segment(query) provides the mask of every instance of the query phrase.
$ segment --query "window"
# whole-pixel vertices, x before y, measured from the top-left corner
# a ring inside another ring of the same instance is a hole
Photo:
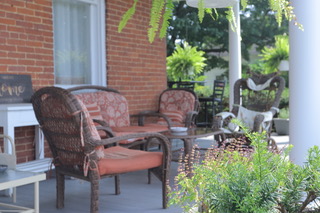
[[[92,84],[106,86],[105,31],[105,3],[101,0],[53,0],[54,44],[54,63],[55,85],[62,87],[68,87],[77,85]]]

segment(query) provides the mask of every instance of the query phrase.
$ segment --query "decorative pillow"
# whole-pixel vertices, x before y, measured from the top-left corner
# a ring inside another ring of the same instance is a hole
[[[181,111],[175,110],[171,111],[167,110],[164,110],[160,111],[160,112],[170,118],[172,122],[177,123],[184,123],[185,118],[184,117],[184,113]],[[161,117],[160,121],[164,121],[163,117],[162,119]]]
[[[100,108],[98,104],[94,102],[95,103],[89,104],[85,104],[86,107],[88,111],[91,118],[94,119],[99,120],[103,120],[101,113],[101,112]],[[99,125],[97,124],[95,123],[95,125]]]
[[[84,118],[87,122],[88,123],[88,127],[89,127],[92,138],[96,140],[101,140],[101,138],[92,119],[90,114],[86,108],[86,107],[80,99],[78,99],[78,101],[82,108],[83,108]]]

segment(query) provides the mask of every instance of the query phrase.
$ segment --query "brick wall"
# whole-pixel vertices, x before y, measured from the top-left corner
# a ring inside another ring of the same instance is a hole
[[[146,109],[152,109],[156,108],[156,103],[160,92],[166,88],[166,47],[165,40],[156,39],[154,43],[150,44],[147,37],[147,29],[151,4],[151,0],[140,1],[137,5],[137,11],[132,20],[129,21],[127,26],[122,33],[117,33],[117,27],[123,13],[132,5],[132,1],[122,0],[107,0],[107,5],[107,78],[108,86],[112,87],[119,90],[125,95],[129,102],[129,108],[132,113]]]
[[[106,3],[106,18],[107,78],[108,86],[117,89],[127,97],[130,107],[130,113],[134,113],[141,110],[148,109],[155,109],[159,93],[166,88],[166,78],[165,65],[166,53],[165,40],[157,40],[152,44],[149,43],[147,37],[147,30],[151,0],[140,0],[137,6],[137,12],[122,33],[117,33],[117,26],[122,15],[131,5],[133,1],[123,0],[108,0]],[[32,81],[34,89],[54,84],[53,53],[52,0],[0,0],[0,73],[21,74],[28,74],[32,76]],[[15,129],[16,145],[18,158],[18,162],[24,162],[34,159],[34,127],[20,127]],[[46,144],[46,156],[50,155]]]
[[[52,5],[51,0],[0,0],[0,73],[5,74],[28,74],[32,76],[32,81],[34,88],[37,88],[49,85],[53,85],[54,81],[53,68],[53,43],[52,20]],[[15,140],[18,163],[33,160],[35,156],[34,143],[34,127],[19,127],[15,129]],[[50,154],[47,150],[46,155]],[[45,149],[48,150],[48,145]]]
[[[53,43],[52,20],[52,7],[51,0],[0,0],[0,73],[23,74],[31,74],[34,87],[39,87],[53,84]]]

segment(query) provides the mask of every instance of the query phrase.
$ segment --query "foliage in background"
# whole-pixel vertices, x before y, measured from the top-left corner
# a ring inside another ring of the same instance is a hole
[[[258,60],[259,61],[255,61],[252,63],[248,64],[249,70],[248,68],[249,72],[253,72],[262,73],[260,74],[264,73],[266,74],[265,72],[265,68],[263,63],[262,62]]]
[[[268,148],[265,133],[251,133],[238,121],[235,122],[243,127],[247,138],[251,143],[252,147],[247,149],[243,149],[243,145],[233,146],[234,150],[227,147],[223,147],[219,149],[215,149],[207,153],[206,158],[201,162],[197,156],[193,166],[193,171],[191,176],[182,166],[179,170],[179,173],[175,179],[176,184],[171,193],[171,197],[170,204],[177,204],[182,206],[186,212],[196,212],[200,209],[204,212],[227,213],[266,213],[270,212],[293,213],[299,213],[307,209],[309,203],[314,201],[319,204],[320,188],[320,150],[317,145],[309,149],[306,163],[302,166],[296,165],[288,159],[291,146],[280,153],[272,151]]]
[[[174,50],[176,43],[186,41],[192,46],[197,46],[199,50],[205,51],[208,65],[204,71],[210,70],[217,67],[222,68],[228,68],[228,62],[226,57],[224,57],[228,51],[228,33],[229,35],[228,21],[225,14],[226,8],[217,8],[218,16],[216,16],[216,21],[212,21],[212,17],[205,15],[201,24],[198,18],[198,11],[196,8],[188,7],[183,0],[175,4],[173,12],[173,19],[170,20],[170,27],[168,28],[167,43],[167,56],[171,55]],[[259,53],[264,46],[274,44],[274,35],[283,34],[288,32],[288,23],[286,22],[279,28],[268,5],[268,2],[264,0],[248,0],[248,6],[240,15],[242,32],[241,33],[242,39],[241,43],[242,53],[242,58],[247,61],[251,60],[249,51],[254,47]],[[248,70],[248,68],[244,65],[242,70]]]
[[[274,47],[265,47],[260,55],[261,56],[261,60],[265,69],[265,74],[277,71],[279,65],[282,60],[288,60],[289,58],[289,39],[287,35],[278,35],[276,36],[275,37],[275,42]]]
[[[280,118],[284,118],[285,119],[289,118],[289,108],[288,107],[280,109],[278,117]]]
[[[281,98],[279,106],[280,109],[284,108],[288,108],[289,106],[289,96],[290,96],[289,92],[289,88],[285,88],[281,96]]]
[[[193,79],[203,71],[203,69],[206,65],[205,60],[206,62],[206,58],[202,55],[204,55],[204,51],[199,51],[198,52],[197,47],[192,47],[186,42],[182,45],[184,46],[176,45],[176,48],[174,52],[171,56],[167,57],[167,75],[169,80],[173,81],[188,80]]]
[[[213,92],[213,89],[208,86],[205,86],[201,84],[196,83],[194,88],[194,92],[196,93],[198,97],[208,97],[212,96]],[[197,77],[196,76],[195,81],[197,81],[204,82],[206,78],[206,76],[202,75]]]
[[[211,16],[205,16],[201,24],[198,18],[198,12],[196,8],[188,7],[183,1],[174,4],[176,5],[173,12],[174,19],[170,19],[170,27],[168,28],[167,45],[167,54],[168,56],[172,54],[175,48],[175,45],[184,41],[187,41],[191,46],[195,46],[206,53],[205,56],[208,60],[208,65],[206,69],[207,71],[214,67],[227,67],[228,65],[226,60],[219,56],[219,54],[228,51],[228,22],[224,15],[220,14],[218,20],[213,22]],[[225,9],[217,9],[220,13],[224,13]]]
[[[158,32],[160,37],[160,38],[164,38],[169,21],[172,17],[172,8],[174,7],[173,0],[152,0],[152,5],[150,13],[150,17],[148,33],[149,41],[153,42],[155,37]],[[293,20],[301,29],[303,27],[297,23],[295,15],[293,12],[293,7],[289,4],[289,0],[268,0],[269,7],[275,16],[278,23],[280,27],[284,16],[289,21]],[[126,11],[121,20],[118,26],[118,31],[121,32],[128,22],[136,12],[136,7],[138,0],[133,0],[133,5]],[[201,23],[202,22],[205,14],[209,14],[214,20],[213,14],[217,13],[215,9],[208,8],[204,8],[203,0],[199,0],[198,9],[198,17]],[[228,7],[226,16],[229,22],[234,22],[234,16],[232,16],[232,7]],[[242,10],[245,10],[248,4],[249,0],[241,0]],[[254,0],[252,3],[254,4]]]

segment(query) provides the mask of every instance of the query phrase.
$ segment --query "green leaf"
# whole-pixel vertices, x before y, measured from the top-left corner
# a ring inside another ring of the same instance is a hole
[[[199,0],[198,3],[198,17],[201,24],[202,22],[204,17],[205,11],[204,4],[204,0]]]
[[[150,13],[150,19],[148,33],[149,42],[151,43],[153,42],[157,32],[159,28],[159,24],[163,9],[166,2],[165,0],[153,0],[152,3],[152,5]]]
[[[241,3],[240,1],[243,11],[247,6],[248,0],[241,0]]]
[[[135,13],[136,9],[136,5],[138,1],[139,0],[134,0],[134,2],[131,8],[128,9],[124,15],[123,15],[121,20],[118,26],[118,32],[122,32],[123,28],[125,27],[127,23]]]
[[[166,34],[167,30],[167,29],[170,25],[170,21],[172,17],[173,12],[172,12],[174,8],[174,5],[172,0],[167,0],[166,2],[166,6],[165,11],[163,15],[162,27],[161,27],[159,35],[160,38],[164,38]]]
[[[236,31],[236,30],[238,26],[237,26],[235,17],[234,12],[232,7],[228,7],[228,10],[224,13],[226,13],[226,17],[228,20],[230,24],[231,29],[234,31]]]

